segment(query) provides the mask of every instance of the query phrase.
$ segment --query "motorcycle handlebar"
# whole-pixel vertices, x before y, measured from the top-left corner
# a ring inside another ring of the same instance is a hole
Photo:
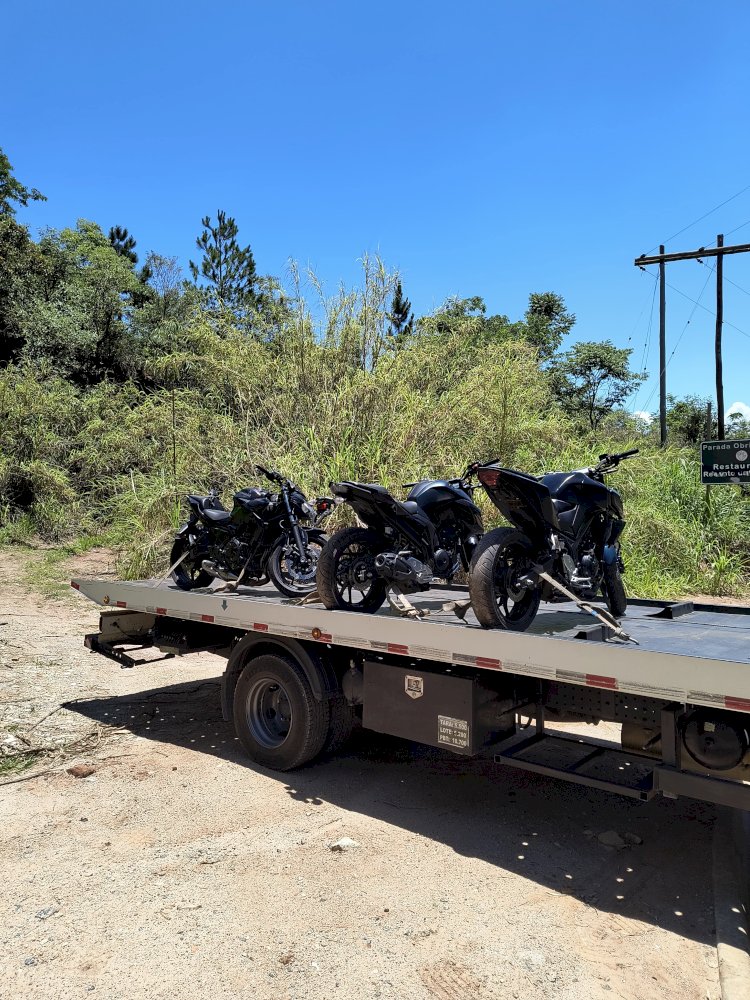
[[[267,469],[260,464],[256,464],[255,469],[260,473],[273,482],[280,483],[284,482],[283,477],[277,472]]]
[[[619,465],[620,461],[633,456],[639,453],[639,449],[636,448],[622,453],[616,453],[610,454],[606,453],[599,456],[600,461],[593,471],[601,472],[613,469]]]

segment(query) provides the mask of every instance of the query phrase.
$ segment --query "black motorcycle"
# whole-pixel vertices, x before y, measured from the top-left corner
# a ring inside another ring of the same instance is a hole
[[[235,588],[241,583],[257,585],[271,581],[280,592],[293,598],[313,592],[318,561],[328,536],[318,527],[335,506],[335,498],[319,498],[312,505],[298,487],[278,473],[258,465],[255,469],[278,487],[278,493],[250,486],[235,493],[231,512],[224,508],[215,489],[207,496],[189,495],[190,519],[177,533],[170,558],[173,580],[183,591],[206,587],[217,577]]]
[[[351,527],[340,530],[332,536],[318,563],[317,580],[318,593],[326,608],[375,612],[385,601],[389,585],[403,594],[427,590],[434,577],[450,580],[461,568],[468,569],[473,552],[483,532],[481,512],[471,499],[475,488],[470,479],[480,464],[474,463],[460,478],[447,480],[427,480],[404,485],[411,489],[405,502],[397,500],[383,486],[351,482],[330,483],[335,497],[350,504],[366,527]]]
[[[537,478],[493,463],[478,469],[478,478],[494,504],[514,527],[500,527],[487,533],[474,554],[469,577],[470,599],[475,614],[482,627],[525,631],[531,625],[541,601],[590,600],[602,592],[615,619],[625,614],[627,603],[622,577],[624,569],[618,541],[625,525],[623,505],[619,493],[605,484],[604,477],[615,469],[621,461],[638,453],[638,448],[624,453],[602,455],[597,466],[566,473],[550,473]]]

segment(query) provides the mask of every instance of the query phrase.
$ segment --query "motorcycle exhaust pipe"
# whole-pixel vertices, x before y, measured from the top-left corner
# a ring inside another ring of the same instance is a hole
[[[238,576],[221,567],[213,561],[209,560],[203,560],[201,565],[203,569],[213,577],[218,578],[226,582],[233,582],[238,580]]]

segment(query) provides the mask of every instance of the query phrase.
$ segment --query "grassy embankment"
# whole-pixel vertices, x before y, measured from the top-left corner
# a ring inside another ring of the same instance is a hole
[[[370,371],[351,361],[344,341],[327,345],[302,328],[298,341],[287,336],[281,346],[254,342],[230,332],[219,335],[202,323],[183,331],[164,353],[152,360],[150,386],[103,383],[83,392],[51,372],[9,367],[0,376],[0,542],[13,543],[39,537],[59,547],[45,555],[37,569],[43,587],[53,587],[56,560],[96,542],[117,549],[119,573],[132,578],[165,568],[172,533],[180,519],[180,496],[218,484],[229,498],[232,489],[258,480],[252,469],[256,460],[284,471],[308,492],[326,491],[329,479],[358,478],[394,487],[422,476],[459,473],[470,459],[501,457],[504,463],[533,472],[590,464],[600,452],[641,446],[642,454],[611,477],[623,494],[628,522],[623,541],[630,595],[670,598],[692,593],[745,596],[750,590],[750,498],[735,487],[716,487],[709,496],[699,482],[697,451],[673,446],[661,452],[650,437],[637,436],[630,421],[614,417],[596,434],[588,433],[558,413],[533,351],[523,342],[472,343],[456,335],[418,337],[405,349],[384,355]],[[482,497],[487,525],[498,523],[497,511]]]

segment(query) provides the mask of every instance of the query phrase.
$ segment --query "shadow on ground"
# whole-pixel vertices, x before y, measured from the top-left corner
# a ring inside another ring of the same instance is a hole
[[[519,875],[543,887],[571,895],[592,906],[661,927],[706,943],[714,943],[711,876],[711,836],[716,814],[713,807],[688,800],[671,801],[658,799],[645,803],[494,764],[490,759],[467,759],[442,751],[361,730],[338,755],[285,775],[256,766],[245,757],[230,725],[221,718],[218,680],[175,684],[124,697],[105,697],[68,703],[67,707],[103,725],[122,726],[143,737],[239,763],[282,784],[288,794],[296,800],[314,805],[328,802],[450,846],[456,852]],[[618,851],[599,844],[597,834],[611,830],[636,834],[644,843]],[[498,900],[502,895],[502,882],[498,880]]]

